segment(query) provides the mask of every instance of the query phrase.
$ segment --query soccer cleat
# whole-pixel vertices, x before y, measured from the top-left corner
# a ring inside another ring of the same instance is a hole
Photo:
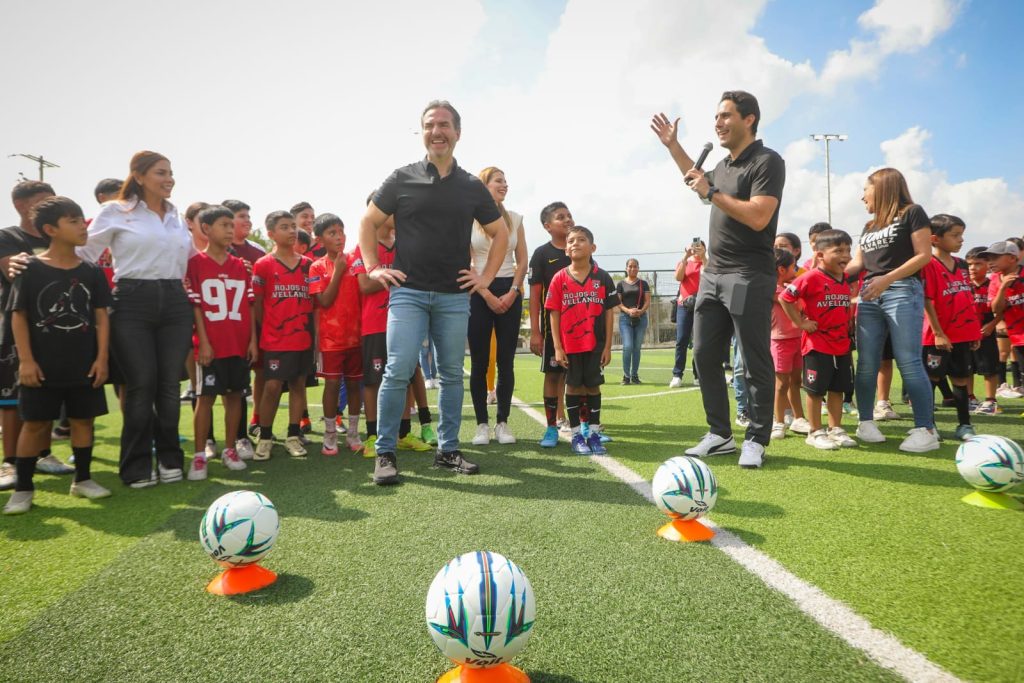
[[[776,440],[784,438],[786,433],[786,426],[784,422],[773,422],[772,429],[770,435],[770,440]]]
[[[397,484],[399,480],[397,464],[395,454],[391,453],[380,453],[376,458],[375,466],[373,476],[373,482],[378,485],[388,485]]]
[[[302,458],[307,456],[307,452],[299,436],[288,436],[285,441],[285,447],[290,456],[297,458]]]
[[[875,421],[882,421],[899,419],[899,414],[894,411],[889,401],[885,400],[876,401],[876,404],[873,410],[873,417]]]
[[[738,412],[735,421],[736,425],[746,429],[750,424],[750,420],[747,412],[744,410]]]
[[[420,435],[420,439],[424,442],[432,446],[437,446],[438,441],[436,433],[431,423],[426,423],[421,425]]]
[[[1013,399],[1024,398],[1024,394],[1009,386],[1005,382],[999,386],[996,392],[996,397],[998,398]]]
[[[353,453],[357,453],[364,449],[364,445],[357,432],[350,432],[345,435],[345,440],[348,447]]]
[[[842,413],[850,415],[854,415],[856,411],[852,403],[848,402],[844,402],[842,405]]]
[[[80,482],[72,482],[69,493],[74,497],[81,497],[89,499],[99,499],[108,497],[112,495],[110,491],[90,478]]]
[[[187,474],[188,481],[198,481],[207,479],[208,471],[208,464],[206,455],[202,453],[196,453],[194,456]]]
[[[6,462],[4,462],[0,467],[0,491],[13,489],[16,485],[17,481],[16,469],[14,465]]]
[[[363,457],[368,458],[373,458],[377,457],[376,446],[377,435],[368,435],[367,440],[363,444]]]
[[[256,446],[253,459],[256,461],[266,461],[270,459],[274,443],[272,439],[259,439]]]
[[[8,515],[12,515],[23,514],[31,510],[34,491],[15,491],[3,509],[3,514]]]
[[[559,432],[567,434],[571,434],[572,429],[569,423],[566,419],[562,418],[556,422]]]
[[[323,434],[321,453],[325,456],[334,456],[338,454],[338,438],[336,430],[328,430]]]
[[[796,418],[789,426],[789,430],[796,434],[807,435],[811,432],[811,426],[809,422],[806,418]]]
[[[1002,412],[996,401],[990,400],[984,400],[972,413],[979,415],[995,415]]]
[[[310,418],[306,417],[300,419],[299,425],[300,433],[304,435],[312,433],[312,427]]]
[[[974,397],[969,397],[968,406],[968,410],[971,412],[975,412],[980,405],[980,402]]]
[[[592,454],[588,441],[580,431],[573,435],[570,444],[572,452],[579,455],[588,455]]]
[[[507,423],[501,422],[496,425],[494,430],[495,438],[499,444],[505,445],[516,444],[516,438],[512,433]]]
[[[43,473],[57,475],[63,475],[70,474],[75,472],[75,468],[60,461],[56,456],[50,454],[38,459],[36,465],[36,470]]]
[[[405,450],[410,450],[418,452],[424,452],[432,450],[432,448],[417,437],[409,433],[404,437],[400,438],[397,443],[398,449]]]
[[[678,388],[682,387],[682,377],[673,377],[669,384],[669,388]]]
[[[471,443],[476,446],[481,446],[489,444],[490,440],[490,430],[489,425],[485,423],[482,423],[477,425],[476,431]]]
[[[940,445],[936,432],[928,428],[922,427],[910,429],[908,435],[900,445],[899,449],[906,452],[921,453],[939,449]]]
[[[608,451],[603,444],[600,437],[600,432],[592,432],[587,440],[587,444],[592,454],[597,455],[606,455]]]
[[[881,443],[886,440],[885,436],[881,433],[874,421],[869,420],[859,422],[858,426],[855,432],[856,439],[868,443]]]
[[[824,429],[819,429],[810,433],[805,439],[805,443],[819,450],[834,450],[840,447],[838,443],[830,438],[828,432]]]
[[[738,465],[742,468],[749,469],[753,469],[760,468],[763,464],[765,453],[765,447],[751,440],[745,440],[742,445],[741,454],[738,461]]]
[[[230,448],[226,448],[222,454],[222,462],[230,471],[241,471],[247,469],[247,467],[238,453],[236,449]]]
[[[840,427],[834,427],[828,429],[827,433],[828,437],[836,443],[839,447],[846,448],[854,448],[858,446],[858,443],[848,435],[846,431]]]
[[[478,465],[465,459],[460,450],[456,450],[447,452],[437,451],[434,460],[434,468],[447,469],[457,473],[470,475],[478,473],[479,469]]]
[[[248,425],[247,432],[251,438],[257,438],[259,435],[259,426],[257,422],[253,421]]]
[[[235,450],[240,459],[245,460],[253,460],[254,452],[253,446],[250,440],[246,438],[242,438],[237,440],[235,444]]]
[[[724,437],[709,432],[702,437],[701,441],[696,445],[683,452],[687,455],[698,457],[704,457],[736,452],[736,445],[732,436]]]
[[[556,426],[548,425],[539,443],[540,446],[546,448],[553,448],[558,444],[559,438],[559,431]]]
[[[601,425],[601,429],[599,432],[601,443],[606,444],[612,442],[613,438],[604,430],[603,425]]]
[[[965,441],[977,435],[972,425],[968,424],[959,424],[955,430],[954,435],[957,440]]]
[[[165,484],[174,483],[182,481],[184,477],[184,474],[181,468],[170,468],[158,464],[157,469],[160,483]]]

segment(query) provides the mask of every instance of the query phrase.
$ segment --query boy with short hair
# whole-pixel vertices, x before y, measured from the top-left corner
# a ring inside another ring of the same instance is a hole
[[[802,267],[806,271],[813,269],[816,265],[815,261],[816,243],[817,237],[822,233],[833,229],[829,223],[825,222],[818,222],[810,227],[808,233],[808,241],[810,248],[811,257],[806,260]]]
[[[309,268],[312,262],[296,253],[296,222],[288,211],[275,211],[268,215],[265,222],[268,235],[275,245],[274,252],[258,260],[253,267],[253,289],[256,299],[256,319],[261,328],[259,345],[263,356],[264,388],[259,413],[259,437],[254,460],[269,460],[273,445],[272,428],[284,383],[289,386],[289,418],[285,448],[292,457],[305,457],[307,453],[300,439],[299,423],[305,403],[305,378],[313,369],[312,336],[312,300],[309,293]]]
[[[812,426],[805,443],[821,450],[832,450],[842,447],[854,447],[858,444],[841,428],[843,395],[852,389],[853,381],[852,355],[850,349],[851,287],[844,271],[851,258],[852,238],[842,230],[827,230],[817,234],[813,259],[816,265],[787,286],[778,299],[789,319],[802,330],[801,351],[803,358],[803,387],[807,393],[806,416]],[[827,405],[829,429],[825,430],[821,424],[821,405],[824,397]]]
[[[75,459],[75,477],[70,489],[71,495],[95,499],[110,496],[110,491],[91,479],[94,417],[108,413],[103,387],[108,374],[109,324],[107,308],[112,303],[105,276],[97,266],[82,261],[75,253],[75,248],[86,244],[88,233],[81,207],[66,197],[51,197],[34,205],[33,222],[37,231],[51,240],[48,249],[28,261],[25,269],[13,282],[8,308],[18,353],[20,390],[17,404],[23,423],[17,445],[17,482],[15,492],[3,510],[4,514],[20,514],[30,510],[34,492],[33,479],[38,453],[48,445],[52,426],[64,405],[71,425],[71,444]]]
[[[973,290],[975,310],[981,326],[981,340],[978,349],[973,352],[973,365],[975,374],[984,376],[985,400],[976,405],[973,412],[980,415],[994,415],[1001,412],[998,406],[996,392],[998,388],[1000,367],[999,352],[995,331],[996,323],[992,310],[989,295],[990,280],[988,276],[989,262],[983,255],[986,247],[974,247],[966,253],[969,277]],[[973,399],[973,375],[969,385],[969,399]]]
[[[568,231],[566,239],[566,252],[572,263],[552,277],[545,301],[545,309],[549,311],[555,362],[565,369],[566,398],[565,403],[572,431],[572,452],[583,455],[608,453],[600,437],[601,385],[604,381],[603,368],[610,362],[613,316],[609,311],[620,303],[611,276],[591,262],[596,246],[592,232],[585,227],[573,225]],[[581,432],[580,404],[585,395],[589,410],[590,436],[586,439]]]
[[[1004,321],[1011,348],[1011,356],[1020,366],[1024,366],[1024,278],[1020,261],[1020,248],[1013,242],[1008,240],[993,244],[980,255],[989,259],[989,267],[992,273],[989,291],[992,309],[996,323]]]
[[[225,418],[225,442],[231,443],[231,435],[236,433],[241,419],[244,389],[248,386],[250,365],[257,357],[255,323],[252,309],[254,298],[249,274],[243,261],[228,252],[233,236],[233,213],[223,205],[202,209],[195,218],[207,242],[206,249],[188,260],[186,275],[187,289],[194,311],[197,342],[196,385],[197,403],[194,415],[195,454],[188,473],[188,480],[206,480],[209,455],[206,450],[211,429],[213,405],[218,395],[222,396]],[[242,458],[253,455],[248,439],[244,437],[236,438],[234,447],[225,447],[221,457],[227,468],[234,471],[247,469]]]
[[[771,353],[775,368],[775,417],[770,435],[770,439],[780,439],[785,437],[787,426],[785,422],[785,413],[789,408],[793,415],[794,433],[801,433],[801,421],[806,422],[801,404],[800,385],[802,370],[801,339],[801,329],[792,322],[779,303],[779,297],[787,285],[797,279],[796,260],[792,252],[783,249],[775,248],[777,285],[773,301],[773,308],[771,324]]]
[[[966,262],[952,255],[962,248],[965,225],[960,218],[947,214],[937,214],[931,218],[933,258],[921,271],[924,288],[925,319],[922,334],[922,355],[925,368],[934,386],[947,377],[952,385],[952,393],[958,420],[955,436],[960,440],[966,440],[976,434],[971,423],[967,387],[972,371],[972,354],[980,346],[981,328],[974,302],[974,292],[968,275]]]
[[[361,409],[360,386],[363,377],[360,326],[360,299],[358,277],[351,271],[356,255],[343,252],[346,241],[343,222],[337,215],[326,213],[316,218],[313,227],[316,237],[326,250],[326,254],[314,262],[310,269],[310,294],[317,299],[318,341],[318,375],[324,379],[323,406],[324,432],[322,455],[332,456],[337,454],[337,424],[338,402],[341,380],[345,380],[348,400],[348,426],[346,441],[351,451],[358,452],[364,447],[358,435],[358,422]]]

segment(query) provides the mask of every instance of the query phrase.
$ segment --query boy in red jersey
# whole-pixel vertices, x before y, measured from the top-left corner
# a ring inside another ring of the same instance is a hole
[[[601,385],[604,381],[603,370],[610,360],[613,316],[607,311],[620,303],[611,276],[591,262],[596,247],[592,232],[583,226],[574,225],[567,231],[566,252],[572,263],[554,275],[550,283],[544,307],[549,312],[555,361],[566,370],[566,388],[565,403],[572,431],[572,452],[583,455],[608,453],[600,437]],[[586,439],[581,432],[580,406],[584,395],[589,409],[590,436]]]
[[[289,419],[285,447],[292,457],[303,457],[307,454],[300,437],[299,424],[305,404],[305,379],[313,370],[312,339],[312,300],[309,293],[309,269],[312,261],[295,253],[297,223],[288,211],[274,211],[266,217],[267,234],[275,245],[274,252],[258,260],[253,267],[253,288],[256,299],[256,321],[261,326],[259,346],[262,353],[265,384],[259,412],[260,432],[254,460],[269,460],[273,444],[272,428],[284,383],[289,385]]]
[[[996,338],[996,324],[992,310],[989,295],[990,280],[988,276],[988,261],[983,255],[986,247],[974,247],[966,255],[969,277],[973,289],[975,309],[981,326],[981,340],[978,349],[973,352],[974,373],[984,377],[985,399],[973,407],[973,413],[981,415],[996,415],[999,411],[996,393],[998,388],[1000,365],[998,344]],[[969,400],[975,402],[973,391],[973,375],[969,385]]]
[[[344,377],[348,402],[348,428],[346,439],[348,447],[354,452],[359,452],[363,446],[358,434],[359,414],[361,410],[360,385],[363,377],[360,326],[360,297],[358,279],[351,269],[355,260],[355,254],[344,254],[346,239],[343,222],[337,215],[326,213],[316,218],[313,228],[317,238],[326,250],[326,254],[314,262],[310,269],[310,292],[317,300],[319,376],[324,378],[323,406],[324,432],[322,455],[337,455],[337,436],[336,419],[341,378]]]
[[[925,315],[922,337],[922,354],[925,367],[933,384],[937,385],[943,378],[949,377],[958,420],[955,437],[964,441],[976,434],[971,424],[967,386],[972,372],[972,354],[980,344],[981,328],[974,302],[974,292],[968,275],[966,262],[952,256],[962,248],[965,225],[960,218],[946,214],[937,214],[931,218],[933,258],[920,273],[924,283]]]
[[[788,285],[779,296],[780,305],[792,322],[802,329],[801,350],[803,357],[803,386],[807,394],[805,414],[811,426],[806,443],[820,450],[831,450],[841,447],[852,447],[858,444],[841,427],[843,397],[845,393],[852,390],[853,380],[850,346],[851,307],[851,286],[843,271],[851,259],[852,240],[846,232],[839,230],[827,230],[817,234],[813,256],[816,266]],[[821,426],[821,405],[824,397],[827,403],[829,430]],[[802,302],[802,311],[797,303]]]
[[[208,242],[206,249],[189,259],[186,274],[186,281],[189,297],[194,307],[196,333],[198,340],[196,375],[197,406],[194,415],[195,454],[188,473],[188,480],[201,480],[207,477],[207,440],[211,431],[212,408],[217,396],[221,396],[224,407],[226,441],[230,444],[230,435],[236,433],[241,417],[244,389],[249,385],[249,368],[257,353],[254,318],[252,314],[253,296],[249,273],[243,261],[228,252],[233,235],[233,213],[224,206],[213,206],[200,211],[195,218]],[[252,455],[246,439],[238,438],[234,448],[226,447],[221,455],[224,463],[229,470],[244,470],[246,466],[239,451]]]
[[[1024,278],[1019,260],[1020,250],[1015,243],[1008,241],[994,243],[980,255],[989,259],[989,268],[993,273],[990,284],[989,294],[996,323],[1004,320],[1011,347],[1011,352],[1018,365],[1024,365]]]

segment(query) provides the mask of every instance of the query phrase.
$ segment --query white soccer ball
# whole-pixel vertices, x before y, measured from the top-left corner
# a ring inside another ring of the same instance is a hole
[[[438,572],[429,588],[426,601],[426,620],[431,637],[440,651],[451,660],[470,668],[486,668],[506,662],[520,652],[529,640],[535,619],[536,609],[534,594],[530,582],[518,566],[500,554],[486,551],[465,553],[452,560]]]
[[[688,456],[677,456],[666,461],[657,469],[652,482],[652,494],[657,507],[664,513],[673,519],[688,520],[697,519],[706,515],[716,504],[718,486],[714,475],[705,462],[699,458]]]
[[[969,484],[982,491],[997,492],[1005,491],[1024,480],[1024,450],[1017,444],[1009,439],[993,435],[981,435],[971,438],[960,445],[957,451],[955,460],[958,471]]]
[[[279,520],[277,511],[272,502],[260,493],[246,490],[228,492],[210,505],[201,522],[199,532],[201,544],[214,560],[224,566],[242,566],[257,562],[267,555],[272,548],[279,531]]]

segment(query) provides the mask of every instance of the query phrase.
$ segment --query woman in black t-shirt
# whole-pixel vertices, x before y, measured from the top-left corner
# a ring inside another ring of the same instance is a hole
[[[620,313],[619,320],[620,335],[622,342],[623,374],[622,385],[641,383],[638,373],[641,349],[648,323],[647,311],[651,303],[651,292],[649,284],[638,277],[639,267],[637,259],[629,258],[626,264],[626,277],[615,286],[620,300],[619,309]]]
[[[937,449],[939,445],[934,427],[932,389],[921,358],[921,333],[924,315],[923,285],[917,273],[931,260],[930,240],[931,234],[929,217],[919,205],[913,203],[904,177],[896,169],[884,168],[871,174],[866,181],[863,199],[866,209],[874,218],[865,225],[856,251],[845,272],[854,279],[864,270],[865,277],[857,313],[857,341],[858,357],[855,386],[856,401],[860,419],[856,436],[864,442],[875,443],[886,440],[873,420],[876,384],[885,337],[890,336],[894,355],[913,408],[915,425],[899,448],[904,451],[923,452]]]

